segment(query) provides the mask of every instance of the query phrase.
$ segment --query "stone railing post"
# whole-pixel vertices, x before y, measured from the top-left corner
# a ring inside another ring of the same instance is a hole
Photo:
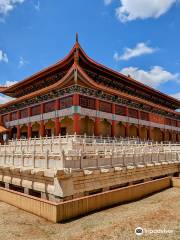
[[[79,152],[79,157],[80,163],[79,168],[82,169],[83,167],[83,163],[84,151],[83,153],[81,149]]]
[[[152,164],[153,162],[153,151],[151,147],[150,152],[150,156],[151,160],[150,158]]]
[[[135,152],[134,148],[132,152],[133,158],[133,164],[135,167],[136,163],[135,156]]]
[[[62,168],[66,168],[66,160],[65,151],[63,150],[62,149],[61,154]]]
[[[32,160],[33,168],[36,168],[35,159],[35,149],[33,148],[32,156]]]
[[[40,137],[40,141],[41,149],[41,153],[43,153],[43,140],[41,135]]]
[[[24,168],[24,149],[22,149],[21,154],[21,164]]]
[[[6,146],[5,144],[4,151],[4,163],[6,166],[7,162],[7,157]]]
[[[62,148],[61,135],[59,135],[59,154],[61,152]]]
[[[12,151],[12,165],[14,166],[15,165],[14,154],[14,148]]]
[[[68,142],[68,139],[69,137],[68,133],[66,133],[66,142]]]
[[[86,152],[86,141],[87,140],[83,139],[83,144],[82,142],[83,146],[83,152]]]
[[[52,152],[53,148],[52,149],[53,143],[53,139],[51,137],[50,142],[50,152]]]
[[[122,154],[123,162],[123,167],[125,167],[125,152],[126,151],[122,150]]]
[[[99,153],[97,149],[96,151],[96,166],[98,169],[99,165]]]
[[[142,161],[144,165],[146,165],[145,158],[145,152],[143,148],[142,149],[141,153],[142,155]]]
[[[34,149],[36,152],[36,137],[35,135],[34,142]]]
[[[114,149],[110,152],[111,160],[111,165],[110,163],[111,167],[113,167],[113,164],[114,160],[113,162],[114,156]]]
[[[45,169],[49,169],[49,150],[47,148],[45,155]]]

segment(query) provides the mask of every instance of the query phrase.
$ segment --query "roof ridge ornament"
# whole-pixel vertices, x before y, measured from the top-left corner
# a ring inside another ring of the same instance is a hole
[[[78,32],[76,32],[76,43],[79,43],[78,36],[79,38],[78,33]]]
[[[75,46],[74,59],[74,63],[79,64],[79,46],[78,37],[78,33],[76,33],[76,42]]]

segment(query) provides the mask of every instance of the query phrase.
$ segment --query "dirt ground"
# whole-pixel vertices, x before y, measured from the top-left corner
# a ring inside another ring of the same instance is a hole
[[[54,224],[31,214],[25,212],[7,204],[0,202],[0,240],[75,240],[79,240],[83,239],[88,240],[119,240],[148,239],[176,240],[180,239],[180,189],[176,188],[171,188],[169,189],[146,198],[139,201],[118,206],[77,219],[62,224]],[[170,233],[163,233],[159,234],[155,233],[146,233],[141,236],[135,236],[135,227],[141,227],[145,230],[170,230]]]

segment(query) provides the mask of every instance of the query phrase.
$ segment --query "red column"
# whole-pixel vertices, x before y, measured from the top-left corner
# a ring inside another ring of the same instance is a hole
[[[129,137],[129,123],[126,123],[125,130],[125,137]]]
[[[179,142],[179,132],[177,132],[176,135],[176,141]]]
[[[94,130],[94,134],[95,136],[99,136],[100,134],[100,118],[98,117],[95,118]],[[99,111],[99,101],[97,98],[95,103],[96,107],[95,105],[96,108],[96,111]]]
[[[2,115],[0,115],[0,123],[2,126],[3,122]]]
[[[162,141],[165,141],[165,131],[164,130],[160,131],[162,132]]]
[[[169,131],[169,141],[172,141],[172,133],[173,132]]]
[[[141,127],[142,126],[138,125],[138,137],[141,138]]]
[[[28,123],[28,138],[31,138],[32,136],[32,130],[31,123]],[[28,109],[28,117],[31,117],[32,113],[32,110],[30,106]]]
[[[28,139],[32,137],[32,132],[31,123],[28,123]]]
[[[111,136],[114,137],[116,136],[115,129],[116,131],[116,121],[114,120],[112,120],[111,131]],[[112,114],[114,118],[115,112],[115,105],[113,102],[112,107]]]
[[[148,138],[149,140],[153,140],[153,137],[152,132],[153,128],[149,127],[148,130]]]
[[[45,131],[44,120],[41,120],[40,123],[40,136],[43,137],[45,136]]]
[[[128,107],[126,107],[125,110],[125,116],[128,116]]]
[[[17,114],[17,119],[18,121],[21,117],[20,116],[20,111],[18,109]]]
[[[142,126],[138,125],[138,134],[137,132],[138,138],[141,138],[141,127]],[[138,109],[138,120],[142,119],[141,118],[140,111]]]
[[[58,136],[60,134],[61,130],[61,125],[59,117],[56,117],[55,120],[55,135]]]
[[[19,124],[17,127],[17,139],[20,139],[21,137],[21,130]],[[21,119],[20,118],[20,111],[18,109],[17,114],[17,120]]]
[[[73,116],[73,128],[74,134],[75,132],[78,136],[80,134],[80,130],[79,123],[80,119],[79,114],[75,113]]]
[[[60,134],[61,130],[61,126],[59,117],[56,117],[55,120],[55,135],[58,136]],[[60,99],[56,99],[55,104],[55,109],[57,112],[60,108]]]
[[[12,114],[10,112],[8,115],[8,121],[11,121],[12,119]]]
[[[125,137],[129,137],[129,123],[126,123],[125,126]],[[128,116],[128,107],[126,107],[125,112],[125,116],[129,117]]]
[[[43,137],[45,136],[45,129],[44,120],[41,120],[40,123],[40,136]],[[44,112],[44,105],[45,104],[41,103],[41,116]]]
[[[74,134],[75,132],[78,136],[80,133],[80,127],[79,125],[80,117],[78,113],[74,113],[73,118],[73,128]],[[73,105],[74,107],[78,107],[79,105],[79,93],[78,95],[77,93],[73,95]]]

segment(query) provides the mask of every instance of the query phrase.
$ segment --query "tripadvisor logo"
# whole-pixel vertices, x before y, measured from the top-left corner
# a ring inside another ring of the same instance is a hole
[[[138,236],[139,236],[143,235],[143,229],[141,227],[137,227],[135,230],[135,234]]]

